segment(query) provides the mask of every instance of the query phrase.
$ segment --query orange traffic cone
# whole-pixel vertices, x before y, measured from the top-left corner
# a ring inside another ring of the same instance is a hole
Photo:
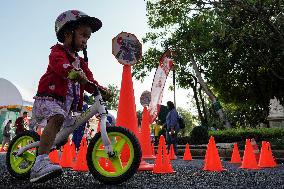
[[[125,127],[126,128],[133,132],[138,139],[138,122],[137,118],[135,100],[133,86],[131,70],[131,66],[127,65],[123,65],[123,69],[121,87],[117,115],[116,124],[119,126]],[[121,153],[121,161],[124,162],[128,162],[129,158],[129,148],[124,148]]]
[[[189,145],[187,142],[186,147],[184,153],[183,160],[190,161],[192,160],[192,157],[190,151]]]
[[[87,142],[85,137],[84,137],[81,142],[79,151],[77,156],[77,160],[73,167],[73,170],[80,171],[88,171],[88,168],[86,160],[87,148]]]
[[[240,154],[239,152],[237,143],[234,143],[234,146],[231,158],[231,163],[241,163],[241,159]]]
[[[166,148],[164,136],[162,135],[160,138],[159,142],[157,158],[156,158],[154,166],[153,173],[160,173],[164,174],[169,173],[174,173],[174,172],[172,168],[171,162],[167,154],[167,150]]]
[[[57,150],[54,150],[50,152],[49,155],[50,161],[55,164],[59,164],[60,161],[59,160],[58,154]]]
[[[155,156],[156,157],[155,148],[153,143],[151,143],[152,154],[154,154]]]
[[[72,156],[72,161],[75,162],[76,160],[76,148],[74,143],[73,140],[70,148]]]
[[[246,139],[245,149],[244,152],[242,164],[240,168],[251,169],[259,169],[259,168],[257,164],[255,155],[253,151],[253,147],[251,146],[250,139]]]
[[[275,167],[276,165],[276,163],[273,157],[272,152],[270,146],[270,144],[265,141],[262,141],[262,145],[261,150],[260,157],[258,165],[260,167]]]
[[[260,153],[259,149],[256,142],[254,138],[253,137],[250,141],[253,149],[254,155],[255,153],[256,161],[258,162],[259,161]]]
[[[141,130],[140,141],[142,152],[142,158],[147,159],[154,159],[156,158],[152,151],[151,146],[150,128],[150,117],[149,112],[146,106],[143,108],[142,117]]]
[[[147,163],[145,160],[148,159],[154,159],[156,158],[152,151],[151,147],[150,134],[150,116],[146,106],[144,108],[142,114],[142,118],[141,129],[139,132],[139,140],[141,145],[142,153],[142,159],[140,165],[138,169],[140,171],[152,171],[154,167],[154,164]]]
[[[216,147],[215,141],[213,136],[211,136],[209,140],[209,141],[206,152],[205,158],[205,162],[203,170],[214,171],[222,171],[226,169],[223,169],[220,158],[218,152],[217,148]]]
[[[60,161],[59,163],[61,167],[70,168],[71,168],[73,164],[72,157],[72,153],[70,148],[71,146],[70,147],[70,142],[68,139],[68,141],[63,147],[63,151],[61,155]]]
[[[273,155],[271,147],[269,142],[267,142],[268,149],[270,160],[271,158],[272,165],[276,166],[277,164],[274,156]]]
[[[173,144],[172,145],[171,143],[170,148],[168,155],[170,160],[176,160],[177,158],[177,156],[175,154]]]
[[[123,68],[122,79],[121,86],[120,95],[117,114],[117,118],[116,122],[118,126],[121,126],[127,128],[133,132],[137,137],[138,133],[138,124],[136,110],[135,100],[133,86],[131,70],[131,66],[127,65],[124,65]]]

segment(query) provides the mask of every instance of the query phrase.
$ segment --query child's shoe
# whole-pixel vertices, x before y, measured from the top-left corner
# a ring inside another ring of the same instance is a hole
[[[49,156],[46,154],[38,156],[34,165],[31,170],[30,181],[30,182],[34,183],[39,182],[44,182],[48,180],[56,177],[62,174],[62,170],[61,166],[52,164],[50,161]]]

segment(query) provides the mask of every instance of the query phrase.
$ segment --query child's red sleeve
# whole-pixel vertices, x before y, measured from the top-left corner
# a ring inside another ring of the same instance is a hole
[[[65,78],[69,77],[68,76],[68,73],[74,68],[69,62],[69,61],[66,56],[64,52],[57,51],[53,51],[49,56],[49,67],[55,72],[59,75]]]

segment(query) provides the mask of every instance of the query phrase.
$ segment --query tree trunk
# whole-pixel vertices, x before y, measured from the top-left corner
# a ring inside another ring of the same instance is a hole
[[[208,118],[206,109],[204,100],[202,96],[202,86],[200,86],[199,89],[199,94],[200,98],[203,111],[204,119],[204,124],[205,124],[208,126],[206,127],[210,126],[208,124],[208,119],[206,118]]]
[[[194,78],[194,83],[190,83],[191,86],[193,90],[194,94],[195,95],[193,95],[196,102],[196,104],[198,112],[199,117],[202,125],[204,124],[204,119],[203,114],[202,114],[200,105],[198,97],[197,86],[197,79],[196,77],[192,75],[193,80]]]
[[[201,76],[201,74],[198,69],[197,64],[192,54],[190,54],[190,58],[193,66],[194,71],[195,69],[196,77],[197,77],[200,84],[204,90],[207,95],[208,95],[211,100],[216,111],[220,118],[223,122],[225,128],[231,128],[231,125],[227,119],[225,114],[219,102],[216,97],[210,90],[207,86],[205,82]]]

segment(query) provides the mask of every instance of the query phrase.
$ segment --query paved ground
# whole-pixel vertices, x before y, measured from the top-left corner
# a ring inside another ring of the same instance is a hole
[[[203,171],[203,160],[195,160],[187,162],[180,159],[172,161],[174,170],[177,172],[173,174],[154,174],[150,172],[140,172],[128,181],[118,186],[107,186],[100,183],[96,180],[93,177],[90,173],[85,173],[75,172],[65,168],[63,176],[60,177],[42,184],[30,184],[29,181],[20,181],[12,177],[7,171],[5,163],[5,155],[0,153],[0,188],[41,188],[39,189],[48,188],[116,188],[160,188],[165,189],[169,188],[171,189],[175,188],[210,189],[221,188],[219,189],[236,188],[279,189],[284,189],[284,165],[280,164],[277,168],[270,169],[250,170],[238,169],[239,165],[233,165],[226,161],[221,162],[227,170],[222,172],[211,172]]]

